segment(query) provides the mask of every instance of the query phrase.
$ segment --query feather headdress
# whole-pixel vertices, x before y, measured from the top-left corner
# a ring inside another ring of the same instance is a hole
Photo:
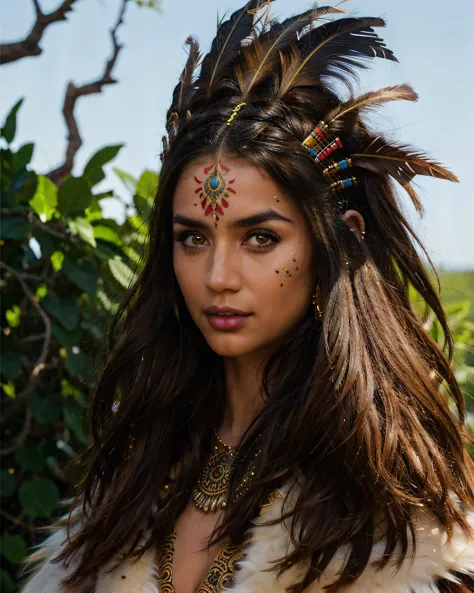
[[[335,160],[326,160],[321,170],[331,182],[339,178],[340,188],[344,187],[339,174],[342,168],[352,168],[356,177],[350,178],[355,181],[363,176],[364,171],[392,177],[408,192],[417,210],[423,212],[420,201],[411,183],[415,175],[427,175],[452,181],[459,181],[455,175],[420,151],[408,146],[389,143],[380,135],[370,135],[362,117],[389,101],[400,100],[417,101],[417,94],[409,84],[401,84],[354,96],[350,79],[357,79],[358,70],[367,68],[369,60],[376,58],[399,61],[373,29],[385,26],[385,20],[377,17],[343,17],[330,20],[326,16],[346,13],[342,6],[348,0],[343,0],[334,6],[315,7],[281,22],[268,17],[271,0],[264,1],[252,0],[232,14],[229,19],[220,21],[210,50],[200,62],[199,46],[194,38],[188,37],[189,56],[177,86],[167,116],[168,138],[164,137],[163,159],[173,138],[186,121],[213,105],[213,101],[222,101],[231,88],[236,101],[247,105],[264,100],[269,105],[279,105],[298,111],[300,101],[313,101],[319,89],[331,93],[329,85],[332,81],[342,82],[350,89],[349,99],[330,105],[320,119],[325,135],[321,134],[319,151],[310,151],[313,157],[320,156],[328,146],[324,141],[331,142],[342,134],[350,138],[350,154],[339,140],[332,148],[338,156]],[[202,69],[196,78],[195,72],[200,64]],[[300,143],[305,147],[305,138],[299,138]]]

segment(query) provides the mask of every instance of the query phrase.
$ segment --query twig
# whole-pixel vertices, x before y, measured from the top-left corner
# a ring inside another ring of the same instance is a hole
[[[23,291],[39,314],[43,321],[45,328],[45,338],[43,343],[41,352],[34,366],[27,385],[17,396],[16,400],[20,401],[28,396],[34,389],[38,380],[39,374],[47,358],[52,333],[51,322],[48,316],[36,300],[35,297],[28,287],[22,274],[2,261],[0,261],[0,268],[4,269],[12,276],[17,279],[21,286]]]
[[[39,45],[45,30],[48,26],[56,22],[67,20],[67,13],[72,10],[72,6],[78,0],[64,0],[57,9],[48,14],[42,13],[39,5],[38,0],[33,0],[36,14],[36,20],[28,36],[21,41],[12,43],[0,44],[0,64],[7,64],[21,59],[27,57],[40,55],[43,52]]]
[[[72,171],[75,156],[82,144],[82,140],[74,112],[76,101],[82,96],[98,93],[102,91],[103,86],[114,84],[117,82],[112,76],[112,71],[115,65],[117,58],[122,47],[117,41],[116,33],[120,25],[122,24],[126,6],[129,0],[122,0],[122,3],[118,18],[114,26],[110,32],[113,44],[113,52],[111,57],[106,63],[104,71],[100,78],[90,83],[77,87],[71,82],[68,83],[63,108],[63,113],[68,131],[68,144],[64,163],[47,175],[53,182],[57,184]]]
[[[11,531],[16,525],[20,525],[28,529],[28,525],[24,522],[22,520],[25,515],[25,512],[22,512],[19,517],[15,517],[15,516],[9,513],[4,509],[1,509],[0,512],[3,516],[11,522],[11,525],[5,529],[5,533]]]
[[[27,407],[25,415],[24,423],[21,431],[14,439],[14,444],[4,449],[0,449],[0,457],[3,457],[12,453],[18,449],[26,440],[29,434],[31,429],[32,411],[30,407]]]

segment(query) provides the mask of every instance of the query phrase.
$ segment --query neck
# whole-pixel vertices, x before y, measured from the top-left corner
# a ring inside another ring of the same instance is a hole
[[[246,429],[262,408],[264,403],[261,392],[261,373],[265,359],[252,354],[244,357],[225,357],[224,364],[226,383],[226,401],[223,421],[218,433],[222,440],[230,446],[236,446],[240,441]]]

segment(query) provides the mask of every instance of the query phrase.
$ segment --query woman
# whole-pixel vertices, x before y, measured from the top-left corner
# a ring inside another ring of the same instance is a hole
[[[365,113],[392,99],[417,100],[416,92],[404,84],[342,100],[331,85],[336,81],[348,85],[370,57],[397,60],[373,30],[386,24],[379,18],[326,17],[344,11],[338,6],[313,9],[280,23],[269,19],[266,7],[251,1],[220,25],[211,49],[202,61],[196,39],[188,37],[189,56],[168,112],[159,187],[150,223],[149,246],[143,271],[118,312],[91,412],[94,443],[89,470],[72,506],[70,541],[66,539],[67,516],[57,522],[55,531],[28,560],[44,560],[23,589],[24,593],[71,591],[84,593],[217,592],[229,587],[235,593],[332,592],[465,592],[474,590],[474,472],[466,450],[463,397],[449,364],[454,346],[440,301],[414,246],[420,242],[399,209],[393,179],[406,190],[421,214],[423,208],[410,182],[416,174],[456,181],[455,175],[412,148],[390,144],[364,124]],[[438,318],[447,337],[444,351],[428,335],[407,294],[410,284]]]

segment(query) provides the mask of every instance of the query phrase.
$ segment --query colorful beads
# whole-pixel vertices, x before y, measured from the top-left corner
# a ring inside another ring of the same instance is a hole
[[[358,181],[356,177],[351,177],[346,179],[342,179],[331,184],[330,186],[330,190],[333,191],[339,191],[353,186],[358,185]]]
[[[337,172],[348,168],[352,166],[352,159],[348,158],[335,163],[334,163],[329,166],[325,169],[323,171],[323,175],[329,176],[327,175],[333,175]]]

